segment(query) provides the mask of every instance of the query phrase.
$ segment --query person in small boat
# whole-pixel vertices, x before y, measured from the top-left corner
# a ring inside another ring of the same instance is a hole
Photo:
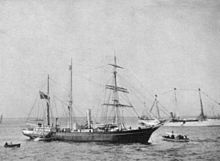
[[[175,139],[174,134],[172,130],[171,139],[174,139],[174,137]]]
[[[12,142],[8,143],[7,141],[5,144],[5,146],[10,145],[12,145]]]
[[[176,137],[177,139],[181,139],[181,135],[177,135]]]

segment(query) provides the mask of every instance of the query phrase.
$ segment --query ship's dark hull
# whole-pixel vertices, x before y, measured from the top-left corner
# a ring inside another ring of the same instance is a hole
[[[58,132],[54,133],[53,138],[56,140],[63,141],[82,142],[100,142],[119,143],[148,143],[148,141],[153,132],[159,127],[151,127],[153,128],[140,129],[123,131],[111,132]]]

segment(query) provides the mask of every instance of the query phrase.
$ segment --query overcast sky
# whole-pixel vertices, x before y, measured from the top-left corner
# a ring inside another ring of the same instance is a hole
[[[125,75],[125,85],[137,86],[146,97],[142,102],[138,105],[138,111],[143,110],[141,103],[146,100],[147,108],[151,106],[154,94],[162,93],[174,88],[181,89],[195,89],[200,88],[208,93],[213,98],[220,101],[220,1],[215,0],[126,0],[15,0],[0,1],[0,112],[7,117],[26,117],[39,90],[44,90],[47,76],[49,73],[56,85],[51,85],[52,90],[63,98],[66,93],[61,89],[68,88],[69,75],[68,68],[71,57],[73,61],[73,90],[74,102],[81,110],[98,106],[103,99],[103,89],[100,85],[107,82],[111,75],[111,67],[106,65],[113,62],[114,52],[117,57],[119,64],[126,69],[120,71],[120,76]],[[193,102],[198,102],[198,95],[196,94],[189,98],[184,96],[183,106],[180,110],[184,114],[199,114],[199,104],[194,107]],[[168,100],[173,100],[169,97],[161,96],[160,102],[171,110],[173,110]],[[193,100],[191,104],[189,99]]]

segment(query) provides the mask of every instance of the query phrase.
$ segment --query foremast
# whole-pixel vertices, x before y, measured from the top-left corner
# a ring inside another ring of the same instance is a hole
[[[50,77],[49,79],[49,75],[48,73],[47,84],[47,97],[48,95],[47,104],[47,125],[50,126],[50,96],[49,98],[50,90],[49,81]]]
[[[119,87],[117,83],[117,70],[118,68],[122,69],[124,68],[118,65],[117,64],[116,56],[114,56],[114,64],[108,64],[112,66],[113,66],[113,75],[114,81],[113,85],[106,85],[106,89],[114,90],[113,91],[113,103],[105,103],[102,105],[109,106],[113,106],[114,108],[114,115],[113,124],[119,125],[117,126],[119,127],[124,126],[124,124],[120,119],[121,115],[120,114],[119,108],[124,107],[134,107],[131,105],[127,105],[121,104],[119,100],[119,96],[118,92],[120,92],[129,93],[127,89],[122,87]]]
[[[49,126],[51,125],[50,120],[51,119],[50,116],[50,78],[48,73],[47,82],[47,93],[41,92],[43,91],[39,91],[40,97],[40,99],[45,99],[46,101],[46,123],[45,124]]]
[[[73,102],[72,87],[72,57],[71,59],[71,65],[69,66],[70,74],[70,87],[69,102],[68,108],[69,112],[69,124],[71,130],[73,127],[72,113],[73,109],[72,108]]]

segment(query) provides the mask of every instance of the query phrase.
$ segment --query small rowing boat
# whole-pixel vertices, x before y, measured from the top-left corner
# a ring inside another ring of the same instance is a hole
[[[173,132],[171,133],[167,133],[167,135],[162,136],[164,141],[175,142],[189,142],[189,138],[185,135],[175,134]]]
[[[19,148],[21,144],[11,144],[13,143],[8,144],[7,141],[4,146],[5,148],[9,148],[18,147]]]

